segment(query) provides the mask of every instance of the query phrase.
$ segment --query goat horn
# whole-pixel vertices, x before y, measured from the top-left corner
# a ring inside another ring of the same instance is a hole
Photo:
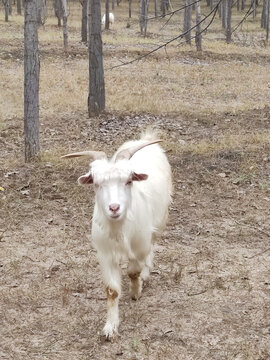
[[[94,160],[99,160],[108,158],[104,151],[84,151],[82,152],[71,153],[66,155],[61,156],[61,158],[71,158],[85,156],[90,157]]]
[[[147,141],[141,144],[125,149],[121,150],[116,156],[115,161],[127,159],[128,160],[138,151],[143,148],[150,145],[158,143],[164,141],[159,139],[160,140],[148,141]]]

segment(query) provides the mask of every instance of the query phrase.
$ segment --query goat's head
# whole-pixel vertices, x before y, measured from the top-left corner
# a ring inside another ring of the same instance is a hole
[[[93,184],[96,195],[96,199],[97,203],[107,218],[112,221],[120,221],[124,218],[131,201],[131,189],[134,181],[142,181],[147,179],[148,175],[144,173],[139,174],[134,171],[129,160],[135,153],[146,146],[160,142],[162,140],[157,140],[153,141],[147,141],[118,152],[114,159],[108,160],[106,154],[102,152],[89,151],[65,155],[64,158],[68,158],[82,156],[89,156],[94,160],[90,165],[90,171],[78,179],[79,184],[84,185]]]

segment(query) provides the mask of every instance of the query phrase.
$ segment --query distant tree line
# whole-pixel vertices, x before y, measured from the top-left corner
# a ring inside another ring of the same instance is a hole
[[[175,14],[181,11],[183,12],[183,30],[181,34],[143,55],[129,62],[137,61],[176,40],[180,40],[190,44],[194,37],[197,50],[202,52],[202,35],[211,25],[217,14],[219,15],[223,29],[225,30],[227,43],[231,42],[232,34],[249,16],[256,17],[259,0],[250,0],[249,6],[245,0],[206,0],[206,6],[210,8],[207,15],[201,16],[201,6],[202,0],[184,0],[183,6],[173,11],[171,0],[153,0],[154,10],[154,16],[149,16],[149,0],[139,0],[139,28],[142,36],[147,36],[147,29],[148,21],[161,17],[167,18],[165,26]],[[47,14],[47,0],[2,0],[6,22],[13,11],[13,6],[17,5],[17,12],[20,16],[24,11],[24,120],[25,142],[25,160],[29,161],[36,156],[39,150],[39,69],[38,42],[38,26],[46,22]],[[94,116],[105,110],[105,89],[102,47],[101,0],[79,0],[82,8],[81,23],[81,41],[88,44],[89,64],[88,116]],[[63,29],[64,50],[68,52],[68,7],[67,0],[52,0],[52,4],[57,21],[57,25]],[[269,32],[269,0],[263,0],[261,16],[261,27],[266,29],[266,39],[268,42]],[[242,19],[233,29],[231,23],[233,6],[238,11],[246,11]],[[114,9],[115,4],[114,0],[104,0],[107,20],[109,17],[109,12]],[[128,0],[128,18],[132,17],[132,0]],[[106,21],[105,28],[109,30],[109,21]],[[115,3],[120,7],[120,0]],[[194,13],[196,19],[191,19]],[[194,30],[196,35],[191,35]],[[118,66],[129,64],[125,63]]]

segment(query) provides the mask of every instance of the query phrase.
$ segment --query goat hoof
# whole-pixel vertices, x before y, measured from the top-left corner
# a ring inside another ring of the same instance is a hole
[[[106,324],[104,327],[103,332],[105,336],[106,341],[112,341],[118,335],[117,326],[115,324],[107,323]]]

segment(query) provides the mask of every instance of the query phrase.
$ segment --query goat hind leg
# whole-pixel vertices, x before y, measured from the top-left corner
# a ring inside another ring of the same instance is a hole
[[[131,297],[133,300],[137,300],[140,296],[142,291],[143,282],[141,276],[140,276],[142,268],[142,267],[138,261],[134,260],[130,260],[128,268],[128,275],[130,279],[130,293]]]

